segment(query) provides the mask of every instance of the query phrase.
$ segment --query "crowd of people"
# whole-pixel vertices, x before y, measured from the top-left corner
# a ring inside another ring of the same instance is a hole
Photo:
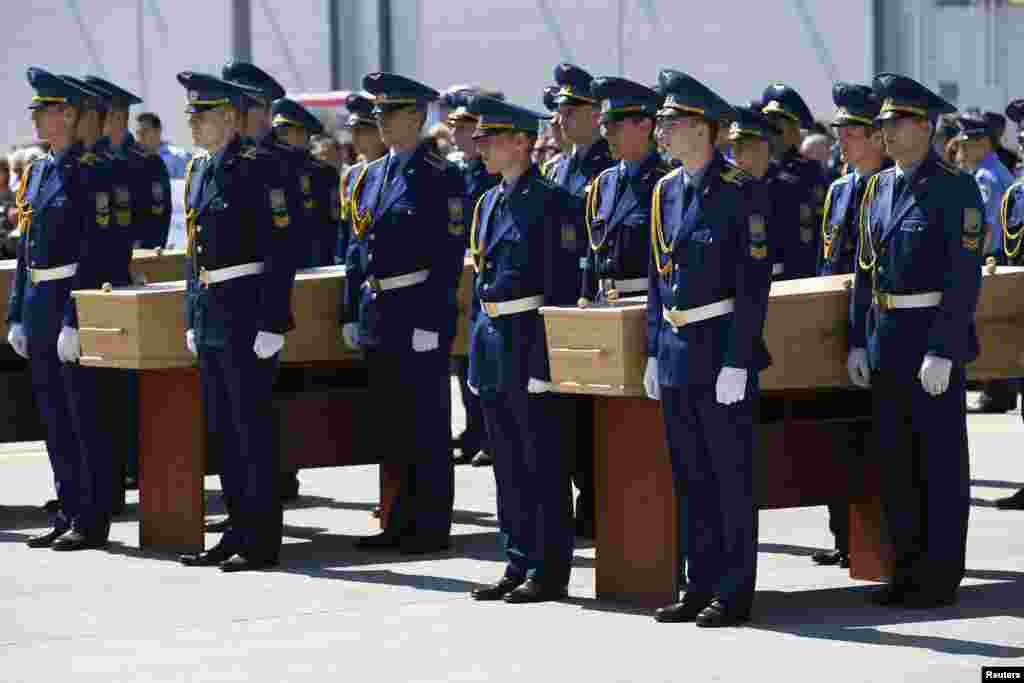
[[[66,551],[105,546],[113,510],[110,430],[95,409],[101,395],[126,389],[82,366],[72,289],[127,282],[131,246],[166,240],[166,177],[184,176],[187,241],[184,345],[198,360],[207,422],[223,453],[222,482],[228,517],[210,528],[224,534],[210,550],[181,556],[181,563],[233,572],[274,567],[281,547],[283,482],[270,428],[273,378],[292,323],[290,295],[296,269],[338,263],[347,268],[338,342],[363,351],[374,410],[401,423],[378,434],[378,448],[408,458],[382,533],[357,540],[356,548],[414,555],[445,551],[450,545],[455,461],[493,462],[505,570],[495,583],[472,591],[473,599],[527,604],[566,597],[575,536],[592,536],[601,514],[594,502],[592,405],[585,399],[553,392],[541,305],[600,307],[628,295],[647,294],[646,395],[661,403],[676,489],[686,499],[687,591],[681,600],[656,611],[656,620],[712,627],[738,625],[750,619],[756,581],[757,525],[753,473],[760,372],[772,363],[762,338],[771,281],[852,273],[848,368],[853,385],[872,392],[876,444],[886,454],[882,502],[895,555],[892,579],[871,596],[875,604],[926,608],[951,604],[964,573],[969,487],[964,368],[979,352],[973,320],[984,258],[1016,266],[1024,233],[1024,185],[1012,181],[1017,158],[1000,144],[1005,117],[963,112],[909,77],[883,72],[869,84],[835,83],[832,119],[818,123],[796,88],[772,82],[744,105],[729,104],[706,84],[674,68],[661,70],[654,85],[619,77],[594,77],[578,65],[558,64],[539,111],[507,102],[500,92],[462,85],[441,92],[397,73],[371,73],[346,101],[351,150],[342,145],[270,75],[250,63],[231,62],[219,74],[178,73],[196,153],[186,160],[162,142],[158,116],[139,114],[134,138],[126,131],[128,108],[141,100],[102,78],[79,79],[31,68],[33,122],[49,149],[22,169],[14,200],[18,265],[8,319],[11,346],[29,360],[61,506],[52,528],[27,543]],[[468,357],[457,364],[468,429],[451,443],[449,355],[457,330],[456,292],[467,251],[475,268]],[[818,564],[849,564],[847,500],[829,506],[835,548],[813,556]],[[424,130],[433,102],[440,102],[444,121]],[[1006,115],[1020,124],[1024,101],[1015,101]]]

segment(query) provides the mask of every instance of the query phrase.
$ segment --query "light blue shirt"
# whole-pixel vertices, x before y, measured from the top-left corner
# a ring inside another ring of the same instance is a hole
[[[1002,200],[1005,193],[1014,181],[1012,174],[1005,167],[994,152],[990,152],[986,157],[981,160],[975,170],[974,176],[983,200],[986,223],[994,231],[1000,224],[1000,213]]]
[[[170,146],[166,143],[161,143],[159,150],[159,155],[167,168],[170,179],[180,179],[185,177],[186,169],[188,163],[192,156],[180,148]]]

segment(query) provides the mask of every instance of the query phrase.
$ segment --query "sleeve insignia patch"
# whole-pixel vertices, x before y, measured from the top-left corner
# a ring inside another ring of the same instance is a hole
[[[164,192],[163,188],[162,183],[158,182],[154,182],[152,185],[152,197],[155,202],[162,202],[164,199]]]
[[[963,248],[972,251],[978,251],[980,244],[980,237],[972,237],[964,236],[962,239],[962,244]]]
[[[110,198],[109,193],[103,192],[98,192],[96,195],[96,220],[98,224],[104,226],[109,225],[110,213]]]
[[[571,223],[564,223],[561,229],[561,246],[566,249],[571,250],[575,250],[577,247],[576,226]]]
[[[452,223],[464,223],[464,212],[463,201],[461,197],[452,197],[448,199],[448,205],[449,221]]]
[[[981,230],[981,213],[979,209],[972,207],[964,208],[964,232],[971,235],[979,234]]]
[[[813,218],[813,212],[811,206],[807,204],[800,204],[800,220],[805,223],[810,222]]]
[[[749,218],[750,242],[750,256],[756,260],[763,260],[768,256],[767,233],[764,217],[759,214],[751,214]]]
[[[806,225],[802,225],[800,229],[800,239],[803,244],[809,244],[813,241],[814,235],[814,230],[812,226]]]
[[[288,214],[286,195],[284,190],[280,188],[270,189],[269,195],[269,199],[275,227],[282,228],[288,227],[290,223],[290,218]]]
[[[301,175],[300,178],[301,189],[303,194],[308,195],[312,193],[312,186],[311,179],[309,175]]]

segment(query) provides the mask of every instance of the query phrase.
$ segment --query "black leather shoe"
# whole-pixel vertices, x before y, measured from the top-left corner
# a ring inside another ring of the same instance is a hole
[[[96,549],[105,547],[108,541],[105,535],[89,535],[77,530],[71,530],[54,541],[51,547],[53,551],[74,551],[88,549]]]
[[[1024,510],[1024,489],[1021,489],[1013,495],[995,500],[995,506],[1000,509],[1009,510]]]
[[[576,518],[574,524],[574,530],[575,536],[585,539],[595,539],[595,534],[594,521],[591,519]]]
[[[398,548],[401,543],[401,537],[387,532],[384,532],[373,536],[361,537],[355,540],[354,545],[357,549],[366,550],[374,550]]]
[[[44,511],[50,514],[55,514],[59,512],[62,508],[60,501],[56,499],[53,499],[46,501],[42,507]]]
[[[956,592],[938,592],[922,590],[906,591],[901,604],[905,607],[913,609],[929,609],[949,606],[955,604],[957,599]]]
[[[837,549],[831,550],[820,550],[813,553],[811,557],[812,561],[816,564],[824,566],[833,566],[837,565],[843,568],[849,568],[849,555]]]
[[[493,458],[485,451],[480,450],[473,458],[470,464],[474,467],[488,467],[493,466]]]
[[[138,490],[139,486],[137,477],[130,476],[126,476],[124,480],[124,488],[127,490]]]
[[[281,502],[292,502],[296,500],[300,497],[299,491],[300,485],[296,472],[288,472],[280,474],[279,493]]]
[[[224,519],[216,522],[207,522],[204,526],[204,531],[210,533],[222,533],[228,530],[231,526],[231,517],[225,517]]]
[[[232,556],[233,552],[225,548],[218,544],[207,551],[189,554],[183,554],[179,556],[180,563],[186,566],[190,566],[201,567],[218,565]]]
[[[61,527],[55,527],[44,533],[33,536],[26,541],[26,545],[31,548],[43,548],[51,546],[56,540],[68,531],[68,527],[59,526]]]
[[[454,456],[452,460],[454,465],[465,465],[472,464],[475,457],[479,452],[479,449],[475,450],[462,449],[458,456]]]
[[[219,564],[220,570],[226,573],[261,570],[274,567],[278,565],[278,560],[275,558],[271,558],[252,560],[238,554],[234,554],[229,558]]]
[[[479,601],[493,601],[502,600],[505,596],[524,583],[526,579],[519,577],[511,577],[505,576],[498,582],[494,584],[475,589],[471,593],[472,598]]]
[[[414,537],[407,537],[400,540],[398,546],[399,553],[403,555],[417,555],[439,553],[449,550],[450,545],[448,540],[441,542],[418,539]]]
[[[662,623],[682,623],[694,621],[696,617],[711,601],[711,596],[704,594],[686,593],[680,602],[657,609],[654,616],[656,621]]]
[[[895,584],[891,583],[884,585],[870,593],[868,598],[871,603],[880,606],[893,606],[902,604],[907,594],[913,591],[907,584]]]
[[[520,604],[535,603],[565,599],[568,595],[566,586],[547,586],[533,579],[529,579],[504,596],[504,601],[511,604]]]
[[[710,604],[701,611],[695,618],[696,626],[709,628],[734,626],[742,624],[749,621],[749,611],[733,611],[724,603],[718,600],[713,600]]]

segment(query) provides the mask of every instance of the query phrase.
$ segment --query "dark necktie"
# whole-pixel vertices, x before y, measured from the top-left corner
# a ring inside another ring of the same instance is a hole
[[[895,178],[893,190],[894,204],[898,204],[901,200],[906,188],[906,179],[904,173],[897,173]]]
[[[851,200],[851,206],[847,208],[848,224],[852,226],[854,230],[858,229],[859,223],[860,206],[863,198],[866,185],[866,178],[861,177],[856,180],[853,196]]]

